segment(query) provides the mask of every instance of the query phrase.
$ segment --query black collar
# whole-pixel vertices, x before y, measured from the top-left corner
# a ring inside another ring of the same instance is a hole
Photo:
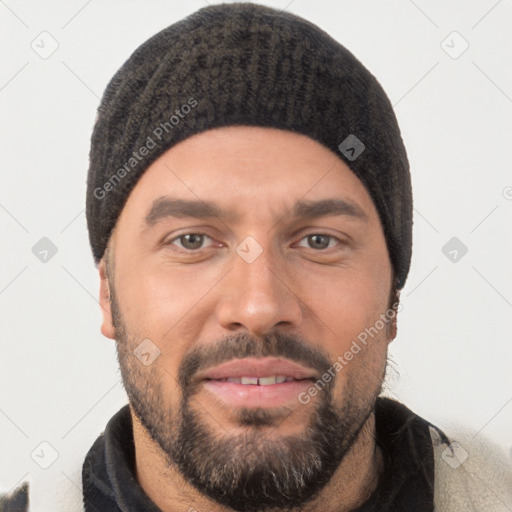
[[[376,442],[381,449],[384,457],[384,470],[381,476],[377,489],[366,503],[352,512],[434,512],[434,454],[429,429],[429,425],[437,429],[442,437],[447,437],[434,426],[411,411],[401,403],[387,398],[379,398],[376,403]]]

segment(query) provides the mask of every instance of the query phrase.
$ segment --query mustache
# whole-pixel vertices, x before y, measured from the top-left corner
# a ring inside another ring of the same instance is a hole
[[[249,357],[277,357],[284,358],[314,369],[323,375],[332,365],[328,355],[321,347],[308,343],[298,335],[290,335],[280,332],[273,332],[258,338],[246,333],[239,333],[235,335],[228,336],[217,342],[206,345],[197,346],[184,356],[178,372],[178,382],[183,390],[185,395],[192,391],[191,388],[196,372],[236,359],[241,359]]]

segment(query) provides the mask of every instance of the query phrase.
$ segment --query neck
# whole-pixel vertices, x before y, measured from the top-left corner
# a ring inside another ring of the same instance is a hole
[[[301,508],[301,512],[312,512],[320,510],[324,512],[348,512],[362,505],[377,487],[379,477],[383,469],[383,456],[375,441],[375,417],[373,413],[368,419],[330,481],[313,500]],[[155,504],[164,512],[172,512],[178,510],[208,510],[212,512],[226,512],[230,510],[204,496],[182,478],[175,468],[168,465],[165,457],[158,445],[153,441],[132,411],[136,460],[136,478],[143,489]]]

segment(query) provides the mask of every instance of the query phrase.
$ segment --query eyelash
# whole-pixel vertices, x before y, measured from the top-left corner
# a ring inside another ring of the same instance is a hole
[[[167,242],[163,245],[169,246],[173,245],[175,241],[176,241],[188,235],[193,235],[202,236],[213,241],[213,238],[204,233],[198,232],[186,232],[188,233],[183,233]],[[343,245],[345,243],[338,238],[332,235],[325,233],[318,232],[314,232],[304,235],[299,241],[299,242],[311,236],[322,236],[327,237],[331,240],[335,240],[339,245]],[[198,249],[189,249],[183,248],[173,249],[175,252],[187,254],[198,253],[203,249],[207,249],[209,247],[202,247]],[[333,247],[328,247],[321,249],[315,252],[322,252]]]

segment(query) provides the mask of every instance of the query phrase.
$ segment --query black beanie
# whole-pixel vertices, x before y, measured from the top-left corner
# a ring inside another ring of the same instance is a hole
[[[412,247],[412,196],[408,160],[394,112],[387,96],[373,75],[346,49],[315,25],[295,15],[250,3],[235,3],[205,7],[151,37],[136,50],[110,81],[103,96],[92,136],[87,187],[86,212],[90,241],[96,264],[101,260],[117,220],[131,191],[145,170],[169,148],[194,134],[213,128],[232,125],[252,125],[288,130],[309,136],[337,154],[365,185],[379,213],[398,289],[403,287],[409,270]]]

